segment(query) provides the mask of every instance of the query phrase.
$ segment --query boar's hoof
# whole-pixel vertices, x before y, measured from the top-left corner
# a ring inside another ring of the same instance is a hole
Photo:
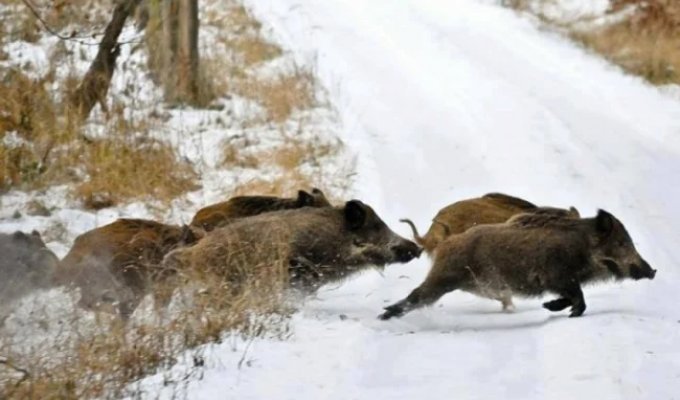
[[[377,317],[381,320],[388,320],[394,317],[401,317],[404,313],[404,312],[401,306],[397,305],[394,305],[383,308],[387,311]]]
[[[569,299],[565,298],[559,298],[554,300],[543,303],[543,307],[550,311],[557,312],[557,311],[561,311],[568,307],[572,305],[572,303]]]
[[[582,316],[586,308],[585,304],[583,304],[581,305],[572,307],[571,312],[569,316],[570,318],[574,317],[578,317]]]

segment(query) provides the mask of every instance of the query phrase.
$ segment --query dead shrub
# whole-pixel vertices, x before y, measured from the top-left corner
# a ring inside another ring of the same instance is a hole
[[[593,16],[585,16],[568,22],[560,21],[550,17],[541,10],[548,3],[544,0],[504,0],[503,4],[514,9],[531,12],[547,25],[562,29],[573,39],[587,48],[601,55],[610,62],[619,66],[629,73],[643,77],[652,84],[680,84],[680,2],[673,0],[610,0],[607,14],[611,16],[616,15],[615,22],[606,22],[602,25],[595,25],[588,23],[593,20]]]
[[[242,183],[233,190],[232,196],[253,195],[283,196],[294,193],[301,188],[308,188],[317,186],[321,186],[314,183],[310,177],[296,170],[291,170],[268,180],[259,178],[252,179]]]
[[[222,162],[222,166],[234,168],[233,167],[254,169],[259,167],[261,163],[259,159],[255,155],[247,153],[243,148],[227,143],[224,147]]]
[[[265,40],[261,36],[257,35],[258,36],[239,36],[232,40],[227,42],[228,46],[234,51],[242,62],[244,67],[255,65],[278,57],[283,53],[280,47]]]
[[[598,30],[577,32],[572,33],[572,37],[586,47],[597,52],[613,63],[620,66],[629,73],[641,76],[653,84],[680,83],[680,54],[678,50],[680,46],[680,40],[677,33],[673,33],[662,29],[656,30],[650,27],[643,33],[634,28],[632,21],[624,21]]]
[[[46,88],[51,79],[49,75],[39,79],[32,79],[17,69],[9,69],[0,72],[0,104],[0,190],[5,190],[11,187],[25,187],[35,182],[40,174],[46,169],[47,159],[60,134],[57,121],[58,110]]]
[[[297,68],[295,71],[279,75],[272,78],[248,78],[238,83],[234,89],[234,93],[255,101],[265,109],[267,116],[267,120],[271,122],[280,123],[288,119],[294,111],[309,109],[316,105],[316,82],[313,74],[309,71]]]
[[[641,33],[651,32],[666,31],[675,32],[680,31],[680,3],[674,0],[610,0],[610,6],[609,13],[615,13],[621,11],[627,7],[633,7],[635,10],[629,19],[632,28]]]
[[[168,144],[150,139],[111,137],[80,146],[82,152],[81,163],[88,177],[86,181],[76,186],[75,194],[87,208],[99,208],[119,203],[124,200],[149,199],[168,201],[188,191],[198,189],[194,182],[198,177],[189,163],[179,161],[178,156]]]
[[[231,333],[248,340],[265,335],[282,338],[289,334],[287,322],[290,311],[283,298],[281,277],[275,273],[263,274],[243,280],[237,289],[223,278],[204,271],[181,271],[180,278],[176,280],[175,295],[172,309],[154,316],[147,315],[126,325],[114,318],[101,318],[94,331],[83,331],[75,318],[72,326],[66,326],[65,335],[54,337],[50,343],[44,343],[45,348],[27,353],[17,352],[10,346],[0,347],[0,352],[11,355],[13,365],[21,366],[28,374],[24,380],[13,370],[0,368],[0,397],[4,399],[62,399],[139,397],[142,393],[133,383],[142,378],[173,366],[179,357],[189,352],[194,360],[194,368],[202,367],[202,350],[197,347],[205,344],[219,342]],[[48,348],[52,349],[48,355],[43,352]]]

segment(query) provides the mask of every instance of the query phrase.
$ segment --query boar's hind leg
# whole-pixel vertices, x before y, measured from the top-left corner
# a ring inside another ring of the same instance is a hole
[[[499,299],[498,299],[502,304],[502,310],[506,312],[511,312],[515,310],[515,306],[514,304],[511,296],[506,296]]]
[[[433,304],[435,302],[445,294],[456,289],[458,285],[441,281],[432,281],[427,279],[419,287],[415,289],[404,299],[396,303],[385,308],[385,312],[379,316],[380,319],[387,320],[393,317],[400,317],[414,309]]]

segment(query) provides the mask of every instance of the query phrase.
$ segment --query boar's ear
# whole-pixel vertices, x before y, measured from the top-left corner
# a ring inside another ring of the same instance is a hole
[[[580,212],[574,207],[572,205],[569,209],[569,216],[573,218],[580,218]]]
[[[610,234],[614,227],[614,218],[611,214],[606,211],[600,209],[597,214],[595,222],[597,231],[605,236]]]
[[[33,230],[31,233],[31,236],[34,242],[41,246],[45,246],[45,243],[41,235],[37,230]]]
[[[361,201],[357,200],[349,200],[345,205],[344,209],[344,213],[345,219],[350,230],[360,229],[365,223],[367,215],[366,211],[365,206]]]
[[[314,202],[314,198],[312,195],[307,192],[303,190],[299,190],[298,193],[297,203],[299,207],[312,206]]]
[[[199,239],[191,227],[187,225],[183,225],[179,241],[181,243],[187,244],[191,244],[195,242]]]
[[[29,241],[29,237],[24,232],[20,231],[15,231],[12,235],[14,240],[27,242]]]
[[[324,195],[324,194],[320,189],[316,188],[312,188],[312,191],[311,191],[313,195]]]

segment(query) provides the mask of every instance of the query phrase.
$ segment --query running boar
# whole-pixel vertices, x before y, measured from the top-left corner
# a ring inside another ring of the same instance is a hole
[[[371,266],[383,267],[391,263],[405,263],[420,255],[421,249],[414,243],[395,234],[369,206],[357,200],[351,200],[341,207],[307,208],[270,213],[244,219],[215,230],[193,247],[175,250],[165,258],[164,267],[172,269],[216,273],[236,285],[252,277],[274,274],[283,284],[307,292],[312,292],[327,283],[338,281]]]
[[[576,218],[580,217],[578,211],[573,207],[568,210],[548,207],[539,207],[527,201],[511,196],[499,193],[490,193],[478,198],[468,199],[456,202],[440,210],[434,218],[433,222],[425,236],[421,237],[412,221],[408,219],[399,220],[408,224],[412,229],[415,241],[424,248],[428,255],[432,256],[438,244],[451,235],[461,233],[474,226],[484,224],[503,223],[516,214],[527,212],[551,212],[567,214]]]
[[[60,263],[56,279],[57,284],[79,286],[81,293],[80,306],[86,309],[97,309],[106,310],[112,306],[117,306],[117,311],[123,319],[127,319],[133,312],[141,300],[149,291],[151,283],[167,278],[159,273],[159,266],[165,254],[176,248],[193,244],[202,236],[201,230],[184,226],[169,225],[142,219],[120,219],[112,223],[87,232],[77,237],[72,248]],[[156,297],[158,301],[168,300]]]
[[[226,201],[208,206],[199,210],[191,221],[191,225],[202,228],[207,232],[212,230],[218,227],[223,226],[239,218],[247,217],[257,215],[268,212],[306,207],[330,207],[331,205],[321,190],[314,188],[311,192],[311,194],[303,190],[299,190],[297,198],[285,198],[269,196],[242,196],[234,197]]]
[[[45,245],[39,233],[35,231],[29,234],[18,231],[11,234],[0,233],[0,306],[18,299],[36,289],[42,289],[50,287],[52,275],[56,268],[59,259]]]
[[[424,282],[404,299],[386,308],[380,319],[386,319],[401,316],[410,310],[434,303],[445,294],[458,289],[493,299],[501,299],[510,295],[539,296],[547,292],[556,294],[558,298],[544,303],[543,307],[551,311],[560,311],[571,306],[571,317],[581,316],[586,309],[581,284],[613,279],[620,280],[628,277],[637,280],[644,278],[653,279],[656,273],[637,252],[630,237],[622,223],[608,212],[600,210],[596,217],[584,219],[566,218],[548,214],[522,214],[503,224],[484,225],[469,230],[463,234],[452,236],[442,243],[435,257],[433,267]]]

